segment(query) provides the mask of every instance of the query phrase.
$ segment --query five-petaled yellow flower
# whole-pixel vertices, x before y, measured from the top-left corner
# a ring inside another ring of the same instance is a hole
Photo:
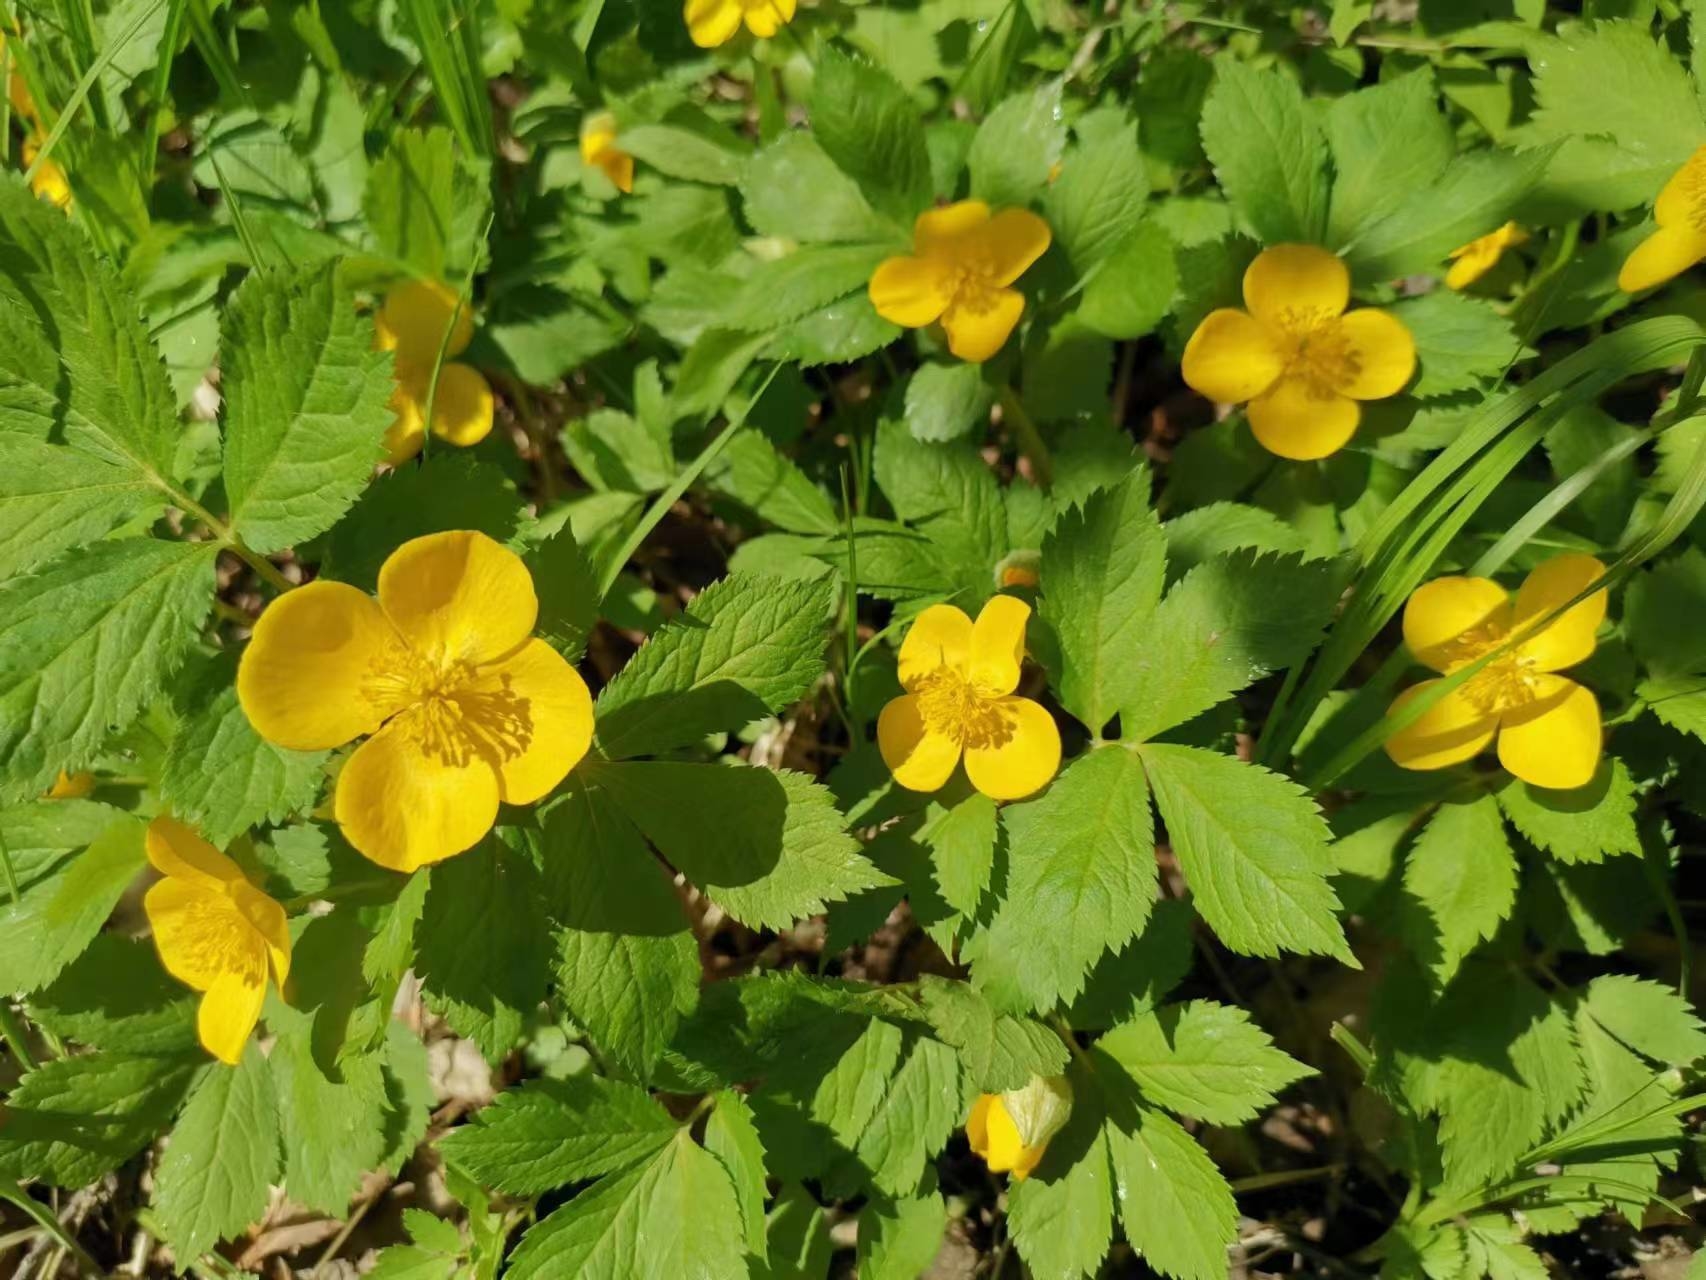
[[[1667,282],[1706,258],[1706,145],[1698,148],[1667,182],[1654,203],[1654,217],[1658,227],[1633,250],[1620,268],[1618,286],[1626,292],[1637,292]]]
[[[458,293],[439,282],[416,280],[390,290],[374,320],[377,346],[394,352],[396,389],[391,401],[396,418],[384,437],[389,461],[398,464],[418,454],[424,442],[427,401],[432,395],[433,433],[453,445],[472,446],[490,433],[494,416],[494,395],[484,376],[473,366],[453,361],[472,341],[473,321],[467,307],[458,305]],[[442,341],[446,356],[433,391],[432,372]]]
[[[1452,251],[1448,256],[1452,264],[1445,278],[1446,285],[1453,290],[1462,290],[1483,277],[1496,265],[1506,249],[1523,244],[1528,240],[1528,233],[1515,221],[1507,221],[1503,226]]]
[[[583,163],[601,170],[623,194],[631,193],[634,170],[633,156],[613,145],[618,133],[616,118],[611,112],[600,112],[589,115],[583,120],[580,137],[580,153]]]
[[[282,989],[290,971],[291,941],[282,906],[248,882],[237,864],[184,824],[166,815],[152,820],[144,837],[148,859],[164,878],[148,889],[143,902],[162,964],[171,975],[203,994],[198,1013],[198,1036],[203,1046],[219,1060],[235,1066],[260,1016],[269,978]]]
[[[1583,786],[1593,778],[1601,754],[1602,732],[1598,703],[1592,691],[1557,673],[1590,657],[1607,606],[1606,591],[1596,591],[1543,629],[1526,634],[1539,619],[1577,594],[1605,571],[1593,556],[1565,553],[1540,564],[1528,575],[1513,601],[1503,587],[1490,579],[1453,576],[1426,583],[1411,596],[1403,617],[1403,636],[1415,659],[1447,676],[1517,636],[1517,644],[1388,740],[1385,749],[1395,762],[1409,769],[1438,769],[1469,760],[1496,739],[1499,762],[1513,775],[1540,788],[1568,789]],[[1400,694],[1387,713],[1394,714],[1440,682],[1429,679]]]
[[[1194,331],[1183,354],[1182,373],[1186,384],[1215,402],[1247,403],[1247,416],[1256,439],[1271,452],[1293,460],[1320,459],[1348,443],[1360,420],[1360,402],[1395,396],[1411,379],[1416,359],[1414,342],[1404,324],[1385,311],[1369,308],[1346,312],[1350,297],[1349,271],[1336,255],[1314,245],[1282,244],[1263,250],[1249,266],[1242,280],[1246,310],[1223,308],[1211,312]]]
[[[478,842],[496,821],[499,802],[528,805],[549,793],[589,749],[593,722],[590,694],[578,672],[544,641],[531,637],[539,607],[529,573],[521,558],[479,532],[453,531],[416,538],[396,549],[380,569],[377,600],[348,584],[319,580],[281,596],[262,614],[239,668],[236,692],[259,736],[282,747],[305,750],[333,748],[368,734],[338,776],[332,812],[350,843],[377,864],[405,873],[464,851]]]
[[[913,254],[885,259],[869,281],[869,297],[876,311],[894,324],[915,328],[941,321],[952,353],[964,361],[980,363],[993,357],[1004,345],[1024,312],[1024,295],[1010,287],[1048,249],[1052,235],[1046,221],[1025,209],[1009,208],[992,215],[989,206],[980,200],[967,200],[922,213],[915,222]]]
[[[887,703],[877,723],[878,746],[896,781],[908,790],[934,792],[946,783],[963,755],[971,785],[994,800],[1017,800],[1038,791],[1052,779],[1060,764],[1061,742],[1055,721],[1039,703],[1012,695],[1019,679],[1030,607],[1015,597],[997,594],[984,606],[975,623],[959,608],[941,603],[927,608],[917,617],[900,648],[898,676],[906,694]]]
[[[1073,1096],[1069,1082],[1063,1077],[1044,1078],[1032,1077],[1023,1088],[999,1094],[981,1094],[974,1104],[965,1126],[970,1146],[992,1173],[1010,1172],[1016,1182],[1025,1179],[1042,1159],[1049,1142],[1069,1120]]]
[[[795,16],[796,0],[686,0],[684,15],[692,41],[704,49],[722,45],[735,36],[743,25],[757,37],[770,38]]]

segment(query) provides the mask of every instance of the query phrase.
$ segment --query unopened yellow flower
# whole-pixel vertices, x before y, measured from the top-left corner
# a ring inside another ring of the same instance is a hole
[[[1445,278],[1446,285],[1453,290],[1462,290],[1481,278],[1496,265],[1506,249],[1523,244],[1528,240],[1528,233],[1515,221],[1507,221],[1503,226],[1452,251],[1448,256],[1452,263]]]
[[[632,156],[613,145],[618,132],[616,118],[611,112],[601,112],[590,115],[583,120],[580,138],[580,152],[583,163],[601,170],[622,193],[631,193],[635,162]]]
[[[96,782],[94,775],[88,772],[79,772],[68,774],[61,769],[47,794],[48,799],[59,799],[85,798],[94,792]]]
[[[1042,1159],[1049,1142],[1069,1120],[1072,1103],[1072,1088],[1064,1077],[1043,1078],[1033,1077],[1023,1088],[1000,1094],[982,1094],[975,1102],[965,1127],[969,1144],[991,1172],[1010,1172],[1015,1181],[1024,1180]]]
[[[743,25],[757,37],[766,38],[773,36],[795,16],[797,0],[686,0],[684,15],[692,41],[702,48],[718,47],[735,36]]]
[[[1038,791],[1052,779],[1060,764],[1061,744],[1056,722],[1038,702],[1012,695],[1019,679],[1030,607],[1015,597],[997,594],[984,606],[975,623],[958,607],[942,604],[929,607],[916,618],[899,651],[898,675],[906,694],[887,703],[877,721],[879,752],[902,788],[922,792],[935,791],[945,784],[963,755],[971,785],[994,800],[1016,800]]]
[[[72,201],[72,193],[65,170],[57,161],[50,157],[43,161],[30,180],[31,191],[39,198],[45,199],[60,209],[68,208]],[[22,143],[21,158],[26,169],[33,165],[39,152],[39,145],[34,139],[27,139]]]
[[[490,432],[494,418],[494,399],[489,383],[475,367],[451,360],[468,348],[473,336],[473,322],[467,306],[458,306],[458,293],[440,282],[416,280],[390,290],[374,320],[377,346],[393,351],[396,386],[391,403],[396,416],[384,439],[390,462],[396,464],[415,456],[424,444],[426,403],[432,394],[433,434],[458,447],[475,444]],[[439,369],[436,393],[432,393],[432,369],[443,341],[446,362]]]
[[[1627,292],[1637,292],[1667,282],[1706,258],[1706,145],[1698,148],[1667,182],[1654,203],[1654,217],[1658,227],[1633,250],[1623,264],[1618,277],[1618,287]]]
[[[1182,373],[1186,383],[1212,401],[1246,404],[1252,432],[1267,450],[1291,460],[1326,458],[1348,442],[1360,421],[1360,402],[1396,395],[1411,378],[1416,361],[1414,341],[1404,325],[1387,312],[1371,308],[1346,312],[1350,296],[1349,272],[1338,256],[1314,245],[1282,244],[1263,250],[1244,272],[1243,295],[1248,311],[1224,307],[1208,314],[1192,335],[1183,354]]]
[[[963,360],[980,364],[1001,350],[1023,313],[1025,296],[1010,286],[1047,251],[1052,237],[1046,221],[1025,209],[1010,207],[992,215],[989,205],[979,200],[967,200],[922,213],[915,222],[913,254],[888,258],[878,266],[869,283],[869,297],[878,314],[900,326],[917,328],[941,321],[952,353]]]
[[[578,672],[544,641],[531,637],[539,607],[529,572],[519,557],[480,532],[452,531],[412,539],[393,552],[380,569],[377,600],[349,585],[321,579],[277,598],[261,616],[237,672],[238,700],[260,737],[299,751],[331,749],[368,734],[337,777],[333,814],[351,845],[377,864],[405,873],[471,848],[495,823],[499,802],[528,805],[549,793],[589,749],[593,722],[590,694]]]
[[[219,1060],[235,1066],[260,1016],[269,978],[282,989],[290,971],[291,941],[282,906],[249,883],[238,866],[185,824],[165,815],[151,821],[145,839],[148,860],[165,877],[146,892],[144,906],[164,968],[173,976],[204,995],[198,1011],[198,1036],[203,1046]]]
[[[1601,756],[1602,732],[1599,708],[1593,692],[1556,672],[1584,661],[1594,652],[1596,632],[1607,611],[1606,591],[1598,590],[1533,635],[1523,633],[1602,574],[1605,567],[1592,556],[1565,553],[1540,564],[1528,575],[1513,601],[1503,587],[1490,579],[1453,576],[1437,579],[1419,588],[1408,601],[1402,622],[1405,642],[1418,662],[1449,676],[1516,636],[1519,643],[1436,704],[1384,744],[1391,758],[1406,769],[1438,769],[1470,760],[1496,739],[1499,762],[1514,776],[1541,788],[1570,789],[1592,780]],[[1401,693],[1388,711],[1392,715],[1439,683],[1429,679]]]

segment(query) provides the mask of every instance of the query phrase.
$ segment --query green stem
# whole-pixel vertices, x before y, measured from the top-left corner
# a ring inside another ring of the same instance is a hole
[[[281,593],[290,591],[295,586],[266,557],[248,547],[232,528],[220,520],[186,494],[173,489],[171,494],[173,502],[211,531],[222,545],[250,565],[261,578]]]
[[[102,1267],[69,1235],[64,1226],[46,1207],[32,1197],[15,1181],[3,1178],[0,1182],[0,1197],[24,1213],[74,1258],[79,1272],[99,1277],[106,1274]]]
[[[3,1036],[12,1055],[24,1071],[34,1070],[38,1064],[28,1045],[27,1037],[20,1018],[9,1002],[0,1000],[0,1036]]]
[[[1052,486],[1053,478],[1052,457],[1038,430],[1011,386],[1003,386],[999,394],[1002,415],[1021,452],[1029,459],[1038,485],[1045,490]]]

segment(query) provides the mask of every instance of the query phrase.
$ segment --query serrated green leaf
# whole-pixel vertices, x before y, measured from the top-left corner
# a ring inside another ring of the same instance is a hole
[[[278,1179],[281,1163],[279,1115],[270,1080],[269,1062],[252,1040],[235,1068],[218,1065],[207,1068],[174,1129],[172,1142],[163,1157],[157,1174],[155,1209],[164,1237],[180,1258],[194,1259],[221,1240],[232,1236],[265,1213],[270,1185]]]
[[[644,494],[660,491],[672,481],[677,469],[666,430],[642,423],[629,414],[612,409],[596,409],[565,424],[560,436],[567,456],[577,472],[593,488],[602,491],[614,490]]]
[[[693,129],[662,124],[642,124],[622,130],[614,145],[632,155],[638,162],[673,177],[715,185],[732,185],[740,181],[745,155]]]
[[[1422,68],[1335,99],[1325,114],[1325,127],[1335,169],[1329,223],[1329,244],[1342,245],[1359,227],[1386,215],[1438,177],[1456,152],[1451,127],[1439,107],[1432,69]]]
[[[892,254],[891,246],[864,244],[805,245],[784,256],[759,263],[733,290],[720,312],[719,326],[746,332],[769,332],[865,287],[878,264]]]
[[[931,1191],[917,1196],[892,1200],[871,1198],[860,1213],[856,1263],[858,1280],[913,1280],[927,1273],[940,1248],[947,1223],[947,1209],[940,1194]]]
[[[772,334],[763,352],[767,358],[779,361],[797,361],[804,369],[851,362],[873,353],[898,338],[903,330],[876,312],[867,291],[858,291],[802,316]]]
[[[1111,1242],[1115,1207],[1113,1170],[1100,1099],[1081,1070],[1073,1071],[1075,1102],[1066,1127],[1052,1139],[1042,1163],[1028,1178],[1009,1186],[1009,1224],[1022,1258],[1037,1280],[1076,1280],[1098,1274]]]
[[[95,937],[123,894],[144,866],[143,823],[128,815],[116,815],[110,825],[81,852],[61,859],[43,859],[34,870],[21,869],[19,898],[0,901],[0,990],[10,993],[30,993],[52,981]]]
[[[919,838],[930,850],[935,876],[944,900],[957,911],[968,916],[974,915],[981,899],[988,887],[994,863],[998,833],[996,803],[987,797],[973,792],[946,809],[933,805],[927,825],[919,834]]]
[[[40,794],[61,769],[73,769],[88,761],[108,734],[128,727],[193,645],[198,625],[211,606],[217,544],[169,542],[140,538],[101,543],[32,577],[14,578],[0,587],[0,764],[18,792]]]
[[[999,487],[977,449],[968,442],[929,445],[914,438],[902,420],[885,419],[879,423],[873,463],[874,475],[898,517],[924,536],[931,553],[955,586],[967,593],[960,606],[972,610],[994,589],[994,567],[1006,555],[1006,514]],[[861,586],[864,587],[866,552],[861,538],[860,555]]]
[[[600,693],[596,708],[599,744],[605,755],[615,759],[657,753],[692,744],[713,731],[735,729],[798,700],[820,673],[828,637],[826,623],[832,587],[828,582],[729,577],[699,593],[681,620],[662,628]]]
[[[941,443],[958,439],[988,421],[989,410],[994,400],[994,392],[984,380],[981,366],[962,362],[931,362],[921,366],[907,383],[904,415],[908,428],[918,441],[930,443]]]
[[[1066,154],[1057,177],[1047,186],[1043,210],[1054,237],[1063,246],[1080,277],[1086,274],[1132,235],[1142,217],[1149,184],[1136,140],[1136,126],[1122,120],[1117,127],[1088,140],[1083,139]]]
[[[947,1045],[926,1036],[914,1035],[886,1088],[883,1098],[859,1133],[856,1151],[876,1187],[890,1195],[907,1195],[917,1191],[926,1161],[937,1153],[964,1119],[974,1097],[961,1073],[957,1057]]]
[[[165,972],[151,942],[124,938],[112,933],[98,933],[85,951],[50,984],[28,1000],[29,1013],[36,1022],[61,1036],[97,1049],[136,1055],[193,1053],[197,1042],[195,1025],[198,996]]]
[[[0,1170],[21,1181],[42,1181],[69,1189],[82,1188],[119,1166],[154,1138],[183,1100],[203,1057],[133,1057],[101,1052],[55,1059],[26,1074],[8,1096],[6,1124],[0,1135]]]
[[[1399,915],[1400,928],[1418,961],[1428,966],[1438,984],[1449,983],[1463,961],[1482,941],[1489,939],[1515,906],[1519,866],[1505,834],[1498,803],[1486,794],[1470,802],[1445,802],[1434,813],[1406,857]]]
[[[159,491],[130,468],[110,463],[90,454],[11,432],[0,431],[0,577],[11,577],[47,563],[62,552],[105,536],[114,527],[163,500]]]
[[[1090,329],[1110,339],[1135,339],[1155,330],[1169,312],[1180,282],[1174,243],[1158,223],[1148,220],[1139,223],[1125,238],[1114,246],[1087,280],[1076,316]]]
[[[1275,1095],[1293,1082],[1314,1072],[1274,1046],[1268,1034],[1241,1009],[1208,1001],[1192,1001],[1162,1008],[1117,1026],[1096,1042],[1097,1050],[1112,1059],[1134,1080],[1146,1099],[1179,1113],[1214,1124],[1229,1125],[1250,1120],[1275,1101]]]
[[[1199,911],[1225,945],[1242,954],[1273,956],[1284,950],[1327,955],[1355,964],[1336,916],[1339,904],[1328,879],[1335,869],[1328,847],[1328,830],[1310,797],[1290,780],[1257,766],[1195,747],[1149,743],[1140,752],[1157,805]]]
[[[1679,554],[1632,576],[1624,595],[1623,630],[1637,657],[1654,676],[1687,678],[1706,669],[1706,655],[1701,652],[1697,637],[1706,625],[1706,553],[1691,546]]]
[[[394,1245],[378,1251],[373,1269],[367,1273],[368,1280],[451,1280],[460,1265],[457,1258],[413,1245]]]
[[[1423,400],[1477,387],[1483,380],[1500,377],[1525,350],[1508,320],[1487,301],[1443,288],[1417,298],[1400,301],[1388,311],[1408,328],[1416,344],[1419,372],[1407,393]]]
[[[1706,1033],[1690,1005],[1672,988],[1624,974],[1609,974],[1596,978],[1589,986],[1582,1010],[1627,1047],[1648,1058],[1669,1066],[1686,1067],[1706,1055]]]
[[[1218,556],[1243,548],[1282,554],[1304,554],[1307,550],[1305,537],[1291,526],[1266,510],[1233,502],[1214,502],[1182,513],[1165,522],[1167,575],[1170,585],[1193,568]]]
[[[1112,1123],[1105,1129],[1116,1186],[1116,1198],[1127,1239],[1150,1266],[1177,1280],[1221,1280],[1227,1269],[1226,1249],[1236,1238],[1237,1210],[1229,1184],[1201,1147],[1179,1124],[1159,1112],[1143,1110],[1129,1132]]]
[[[824,491],[758,431],[738,432],[706,472],[706,481],[731,496],[775,528],[803,534],[834,534],[842,528],[833,505]]]
[[[997,208],[1010,205],[1027,205],[1045,189],[1051,169],[1060,159],[1067,138],[1061,111],[1062,83],[1056,79],[1034,89],[1023,90],[1001,101],[982,122],[967,154],[971,195]]]
[[[336,1216],[345,1214],[366,1173],[380,1165],[386,1148],[387,1102],[380,1061],[374,1056],[346,1057],[339,1065],[341,1079],[331,1079],[314,1059],[309,1023],[281,1033],[268,1060],[276,1092],[284,1151],[283,1185],[293,1200],[318,1211]]]
[[[1592,781],[1583,788],[1567,791],[1536,788],[1514,778],[1495,793],[1501,809],[1523,837],[1564,863],[1594,863],[1610,856],[1639,853],[1640,841],[1635,822],[1636,800],[1635,785],[1624,762],[1613,757],[1603,760]]]
[[[1214,166],[1222,191],[1266,245],[1290,242],[1319,243],[1325,231],[1329,199],[1327,142],[1297,83],[1278,69],[1258,70],[1227,55],[1215,60],[1215,80],[1201,111],[1202,144]]]
[[[599,603],[596,578],[590,564],[577,543],[572,529],[567,523],[550,536],[534,546],[525,558],[540,603],[535,632],[572,663],[577,662],[584,652],[589,637],[597,622]]]
[[[814,136],[842,171],[853,178],[880,209],[904,225],[929,204],[932,190],[929,158],[918,103],[883,67],[858,56],[849,56],[829,44],[818,51],[810,102]]]
[[[369,168],[363,202],[367,231],[375,247],[428,278],[457,286],[471,265],[490,202],[486,182],[473,161],[460,154],[451,131],[436,125],[427,129],[399,128],[391,131],[389,149]]]
[[[761,1259],[766,1253],[766,1228],[764,1207],[767,1196],[764,1148],[754,1124],[752,1111],[742,1094],[725,1089],[716,1095],[716,1101],[705,1127],[705,1147],[722,1162],[733,1183],[745,1232],[747,1252]]]
[[[922,980],[920,994],[926,1019],[939,1039],[958,1051],[970,1086],[978,1092],[1000,1092],[1021,1087],[1034,1076],[1048,1077],[1061,1074],[1070,1053],[1058,1034],[1040,1022],[998,1014],[976,990],[967,984],[927,975]]]
[[[1193,935],[1196,915],[1187,899],[1164,899],[1157,902],[1142,933],[1122,951],[1103,955],[1091,970],[1083,991],[1064,1013],[1069,1026],[1082,1030],[1103,1030],[1155,1008],[1186,975],[1194,958]]]
[[[886,235],[897,235],[897,230],[870,207],[857,184],[841,171],[810,134],[787,133],[752,158],[741,180],[741,194],[748,222],[761,234],[807,242],[844,242],[876,240]]]

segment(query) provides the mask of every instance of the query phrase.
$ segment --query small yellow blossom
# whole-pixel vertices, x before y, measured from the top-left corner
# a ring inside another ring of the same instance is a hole
[[[1534,634],[1525,634],[1535,622],[1601,576],[1605,567],[1592,556],[1565,553],[1540,564],[1528,576],[1512,600],[1504,588],[1490,579],[1453,576],[1423,584],[1410,598],[1403,617],[1403,636],[1414,658],[1429,668],[1449,676],[1518,635],[1520,643],[1446,696],[1384,744],[1393,761],[1406,768],[1424,770],[1447,767],[1471,759],[1496,739],[1499,762],[1515,776],[1538,787],[1569,790],[1590,782],[1601,758],[1602,730],[1598,703],[1592,691],[1556,673],[1584,661],[1594,652],[1596,632],[1607,611],[1606,591],[1598,590]],[[1392,715],[1439,683],[1429,679],[1401,693],[1388,711]]]
[[[975,623],[959,608],[941,603],[925,609],[914,622],[900,648],[898,674],[906,694],[890,701],[878,716],[878,746],[897,783],[910,790],[931,793],[945,784],[963,755],[972,786],[996,800],[1017,800],[1038,791],[1052,779],[1060,764],[1061,742],[1055,721],[1041,704],[1012,694],[1018,684],[1030,607],[1014,596],[996,595],[984,606]]]
[[[1497,264],[1506,249],[1525,243],[1530,236],[1517,222],[1507,221],[1503,226],[1452,251],[1448,256],[1452,263],[1445,278],[1446,285],[1453,290],[1462,290],[1483,277]]]
[[[684,16],[692,41],[701,48],[719,47],[735,36],[743,25],[757,37],[768,38],[773,36],[795,16],[797,0],[686,0]]]
[[[32,122],[38,119],[37,111],[15,57],[10,60],[10,66],[7,89],[8,95],[12,109]],[[5,51],[7,39],[5,32],[0,32],[0,54]]]
[[[590,115],[583,120],[580,138],[580,152],[583,163],[601,170],[622,193],[631,193],[634,173],[634,161],[632,156],[613,145],[618,132],[616,118],[611,112],[601,112]]]
[[[892,257],[879,264],[869,283],[869,298],[878,313],[893,323],[915,329],[941,321],[951,353],[972,364],[987,361],[1002,348],[1023,314],[1025,296],[1010,286],[1047,251],[1052,237],[1046,221],[1025,209],[1009,208],[992,215],[989,205],[979,200],[967,200],[922,213],[915,222],[913,255]]]
[[[530,805],[550,792],[589,749],[593,722],[591,698],[582,677],[548,644],[532,636],[539,606],[528,570],[518,556],[479,532],[451,531],[412,539],[392,553],[379,572],[377,600],[352,586],[322,579],[278,597],[261,616],[237,672],[238,698],[257,734],[276,745],[299,750],[327,750],[370,734],[345,763],[337,781],[332,811],[350,844],[375,863],[404,873],[464,851],[480,841],[496,821],[499,802]]]
[[[72,193],[65,170],[57,161],[50,157],[43,161],[30,180],[31,191],[39,198],[45,199],[60,209],[67,209],[72,201]],[[26,169],[33,165],[39,152],[39,145],[34,139],[27,139],[22,143],[21,158]]]
[[[1657,229],[1643,240],[1624,261],[1618,277],[1618,287],[1630,294],[1665,283],[1706,258],[1706,146],[1699,147],[1668,181],[1655,201],[1654,213]]]
[[[145,839],[148,860],[164,877],[145,894],[144,907],[163,966],[173,976],[204,995],[198,1011],[198,1038],[207,1051],[226,1064],[236,1065],[260,1016],[269,978],[282,989],[289,973],[292,946],[284,911],[276,901],[250,884],[237,865],[185,824],[165,815],[151,821]]]
[[[999,1094],[980,1094],[965,1125],[969,1144],[992,1173],[1010,1172],[1015,1181],[1026,1179],[1044,1156],[1049,1141],[1065,1126],[1070,1116],[1073,1099],[1070,1083],[1063,1077],[1044,1078],[1034,1077],[1022,1088]]]
[[[411,281],[390,290],[374,320],[377,346],[394,352],[396,386],[391,402],[396,418],[384,437],[389,460],[395,465],[416,455],[424,444],[426,403],[432,394],[433,434],[459,447],[475,444],[490,432],[494,417],[494,398],[488,382],[475,367],[451,360],[468,348],[473,336],[473,322],[467,306],[459,306],[457,293],[438,281]],[[432,369],[443,341],[446,362],[440,367],[435,395],[432,391]]]
[[[88,772],[77,772],[68,774],[61,769],[47,794],[48,799],[61,799],[84,798],[93,793],[96,785],[96,780],[93,774]]]
[[[1411,378],[1416,362],[1414,341],[1404,325],[1387,312],[1371,308],[1346,312],[1350,297],[1349,271],[1336,255],[1314,245],[1282,244],[1261,251],[1245,272],[1242,289],[1247,310],[1224,308],[1211,312],[1196,328],[1182,356],[1184,382],[1206,397],[1222,403],[1248,403],[1247,414],[1255,438],[1272,453],[1294,460],[1319,459],[1334,453],[1349,441],[1360,421],[1360,402],[1395,396]]]

